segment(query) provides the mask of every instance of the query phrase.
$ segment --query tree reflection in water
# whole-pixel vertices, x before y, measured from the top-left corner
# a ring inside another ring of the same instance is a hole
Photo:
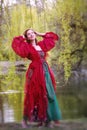
[[[9,76],[8,80],[6,76],[1,76],[0,79],[0,123],[11,122],[20,122],[22,119],[23,102],[23,98],[24,94],[23,91],[24,89],[25,73],[20,74],[22,75],[17,75],[16,73],[13,75],[11,75],[11,79]],[[56,87],[58,88],[57,95],[61,110],[63,119],[75,119],[80,118],[87,117],[87,102],[86,104],[87,95],[86,97],[87,88],[82,89],[78,89],[78,86],[77,88],[73,87],[68,87],[64,88],[63,86],[62,88]],[[4,81],[5,79],[5,83]]]

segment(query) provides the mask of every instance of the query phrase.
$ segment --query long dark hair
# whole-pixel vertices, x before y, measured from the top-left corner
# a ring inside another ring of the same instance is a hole
[[[32,30],[33,32],[33,29],[29,29],[31,28],[28,29],[23,32],[25,33],[23,33],[27,42],[30,43],[30,41],[27,36],[27,31]],[[37,45],[37,39],[35,37],[35,41]]]

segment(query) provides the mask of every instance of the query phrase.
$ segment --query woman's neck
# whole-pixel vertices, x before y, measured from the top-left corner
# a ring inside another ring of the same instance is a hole
[[[36,43],[34,39],[33,41],[30,42],[33,46],[37,44]]]

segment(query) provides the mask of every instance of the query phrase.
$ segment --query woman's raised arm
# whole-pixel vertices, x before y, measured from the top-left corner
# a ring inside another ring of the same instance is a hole
[[[18,37],[14,37],[12,43],[12,47],[16,54],[23,58],[27,57],[28,59],[29,53],[29,46],[27,42],[25,42],[25,38],[22,36],[16,36]]]
[[[42,35],[39,35],[43,37],[43,40],[38,43],[45,52],[46,52],[52,49],[55,45],[56,41],[57,41],[59,40],[59,36],[56,34],[52,32],[48,32]]]

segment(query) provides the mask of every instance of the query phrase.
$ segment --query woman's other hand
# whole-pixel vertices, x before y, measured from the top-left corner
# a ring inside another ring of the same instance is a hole
[[[45,34],[46,33],[41,33],[34,31],[34,33],[38,36],[44,36]]]

